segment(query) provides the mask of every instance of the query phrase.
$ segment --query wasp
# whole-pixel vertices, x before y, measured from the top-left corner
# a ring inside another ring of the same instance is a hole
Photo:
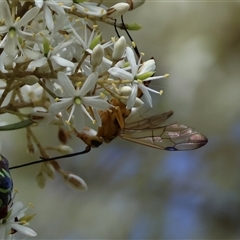
[[[8,213],[8,207],[12,197],[13,182],[9,171],[9,164],[7,159],[0,154],[0,219],[2,219],[6,217]]]
[[[163,125],[166,120],[174,113],[170,111],[144,118],[141,113],[141,109],[134,114],[131,115],[131,110],[126,109],[126,105],[114,97],[111,101],[113,107],[109,110],[99,112],[102,122],[102,126],[98,128],[97,134],[94,136],[88,134],[88,129],[80,133],[76,133],[77,137],[84,141],[89,147],[97,147],[104,142],[109,143],[118,136],[126,140],[147,146],[164,150],[172,151],[185,150],[191,150],[199,148],[205,145],[209,140],[202,134],[193,128],[177,123],[167,125]]]

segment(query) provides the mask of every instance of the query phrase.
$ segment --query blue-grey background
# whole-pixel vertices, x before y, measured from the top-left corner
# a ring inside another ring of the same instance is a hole
[[[196,128],[208,137],[209,143],[203,148],[189,152],[165,152],[118,139],[109,144],[105,144],[87,154],[70,159],[59,161],[62,167],[79,175],[87,182],[89,190],[85,192],[77,192],[68,187],[57,174],[54,181],[49,180],[45,189],[38,189],[35,179],[40,165],[12,171],[15,187],[19,192],[17,198],[25,203],[32,202],[35,207],[28,212],[37,214],[31,222],[31,226],[39,235],[34,239],[183,239],[240,239],[240,152],[239,148],[240,136],[240,16],[240,2],[224,1],[147,1],[145,5],[133,12],[126,13],[125,22],[137,22],[143,26],[141,31],[131,33],[140,50],[145,53],[145,60],[153,56],[157,63],[157,74],[169,73],[171,77],[151,84],[152,88],[165,90],[163,96],[154,97],[155,107],[163,111],[174,110],[173,122],[177,121]],[[26,154],[24,129],[15,132],[1,133],[2,152],[10,161],[11,165],[27,162],[38,158],[38,154],[31,156]],[[42,142],[49,145],[56,141],[56,129],[52,126],[50,135],[50,129],[40,129],[38,133]],[[80,140],[73,138],[70,142],[76,152],[85,148]],[[115,34],[112,28],[105,28],[109,37]]]

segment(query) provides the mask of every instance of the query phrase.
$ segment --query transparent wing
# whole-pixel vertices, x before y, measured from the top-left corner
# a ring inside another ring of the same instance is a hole
[[[138,121],[130,122],[128,117],[128,121],[125,120],[125,124],[124,129],[140,130],[149,129],[153,129],[157,128],[170,117],[173,113],[173,111],[168,111],[170,112],[167,112],[157,115],[146,118],[147,117],[143,118],[139,115]]]
[[[142,120],[126,124],[126,128],[122,129],[122,130],[119,136],[127,140],[148,146],[156,148],[163,150],[173,151],[182,150],[191,150],[199,148],[203,146],[208,142],[207,138],[196,130],[182,124],[177,123],[164,126],[160,126],[164,121],[170,117],[174,113],[171,111],[159,115],[153,116]]]

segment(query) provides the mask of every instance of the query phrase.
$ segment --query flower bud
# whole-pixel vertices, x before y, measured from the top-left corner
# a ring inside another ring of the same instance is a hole
[[[90,61],[93,67],[96,67],[101,64],[104,52],[102,47],[99,43],[93,50],[91,56]]]
[[[114,19],[118,17],[119,16],[123,15],[129,10],[130,6],[128,3],[126,3],[120,2],[122,3],[118,3],[107,9],[107,16]]]
[[[142,27],[142,26],[136,23],[128,24],[130,23],[126,24],[125,25],[125,26],[127,30],[131,30],[136,31],[141,29]]]
[[[83,190],[83,191],[87,190],[87,186],[84,180],[78,176],[74,174],[70,173],[69,174],[65,176],[65,181],[73,188],[77,190]]]
[[[55,175],[55,170],[51,163],[47,162],[46,162],[42,164],[42,171],[52,180],[54,180],[55,176],[54,173]]]
[[[123,36],[119,38],[114,45],[114,47],[112,55],[112,59],[115,60],[119,60],[121,59],[123,54],[124,54],[126,47],[126,40],[124,36]]]
[[[14,61],[14,57],[11,55],[4,57],[3,62],[4,66],[6,70],[12,70],[13,68],[14,66],[15,68],[16,63]]]
[[[137,97],[135,103],[133,107],[137,107],[135,108],[141,107],[144,103],[141,99]]]
[[[141,66],[138,71],[138,74],[141,74],[147,72],[154,72],[156,70],[156,66],[155,61],[154,59],[150,59],[150,60],[145,61]]]
[[[62,154],[68,154],[73,152],[73,150],[70,146],[66,145],[60,145],[57,147],[57,151],[61,153]]]
[[[144,4],[146,0],[127,0],[127,2],[130,6],[130,10],[129,8],[130,11],[135,9],[139,7]]]
[[[120,93],[124,96],[129,96],[132,92],[132,88],[129,86],[122,86],[124,87],[120,88]]]
[[[66,144],[68,140],[69,137],[70,139],[70,134],[64,129],[60,127],[58,131],[58,139],[62,142],[60,143]]]
[[[32,75],[30,75],[26,76],[24,79],[20,79],[23,80],[21,81],[28,85],[32,85],[36,84],[39,80],[36,76]]]
[[[47,180],[43,173],[41,171],[36,177],[36,181],[39,188],[43,189],[45,187],[46,181]]]

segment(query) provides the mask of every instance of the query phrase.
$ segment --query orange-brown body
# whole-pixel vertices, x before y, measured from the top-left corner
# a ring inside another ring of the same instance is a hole
[[[110,103],[114,106],[109,110],[100,112],[100,116],[102,120],[102,126],[98,128],[97,136],[103,139],[104,142],[108,143],[114,139],[118,136],[120,131],[124,126],[124,122],[125,118],[129,115],[131,111],[127,109],[126,110],[126,105],[121,102],[117,99],[113,98]]]
[[[97,128],[99,129],[98,130],[96,136],[90,136],[84,132],[75,134],[89,146],[92,147],[97,147],[102,144],[102,142],[110,143],[108,142],[110,142],[118,136],[120,131],[124,128],[124,122],[125,118],[129,115],[131,111],[127,109],[126,110],[126,105],[119,100],[114,98],[110,102],[112,106],[109,110],[103,111],[99,111],[100,116],[102,121],[102,126]]]

